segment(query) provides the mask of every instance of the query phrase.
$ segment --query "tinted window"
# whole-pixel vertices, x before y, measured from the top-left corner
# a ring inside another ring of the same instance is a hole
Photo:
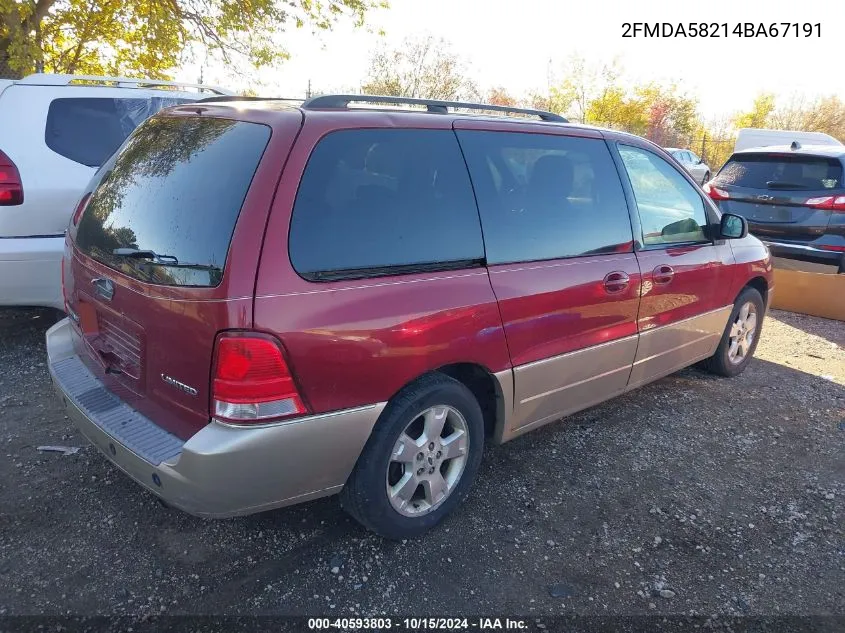
[[[308,279],[350,278],[473,265],[481,262],[484,252],[478,215],[468,174],[453,132],[448,130],[370,129],[337,131],[324,137],[312,152],[301,181],[292,216],[288,253],[295,269]]]
[[[551,259],[583,255],[632,251],[632,235],[629,217],[621,184],[609,152],[603,140],[559,136],[504,132],[460,131],[458,135],[470,169],[480,209],[488,260],[490,264]]]
[[[80,221],[76,237],[77,246],[92,257],[135,278],[151,283],[171,285],[214,286],[220,283],[233,230],[254,173],[270,136],[270,129],[264,125],[209,118],[152,118],[136,130],[115,158],[103,167],[98,185]],[[126,257],[133,251],[148,251],[140,257]]]
[[[630,146],[619,145],[619,151],[629,176],[639,212],[643,233],[643,244],[648,245],[706,241],[704,227],[708,224],[703,200],[696,190],[675,168],[662,158],[648,151]]]
[[[717,183],[758,189],[803,190],[814,190],[842,188],[842,165],[838,159],[800,155],[787,155],[744,153],[732,156],[716,177]]]
[[[45,142],[50,149],[71,160],[88,166],[99,167],[113,154],[134,129],[147,118],[165,107],[189,101],[184,99],[155,97],[146,99],[74,98],[55,99],[50,104],[46,121]]]

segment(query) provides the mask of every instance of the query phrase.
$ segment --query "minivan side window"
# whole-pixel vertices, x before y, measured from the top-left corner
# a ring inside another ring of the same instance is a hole
[[[497,264],[555,259],[597,254],[629,252],[633,250],[632,230],[623,190],[609,150],[602,139],[528,133],[461,130],[457,134],[464,152],[476,192],[483,230],[488,264]]]
[[[638,209],[643,235],[643,245],[650,246],[707,241],[705,230],[707,219],[703,200],[695,188],[671,165],[661,157],[645,149],[619,144],[618,149],[629,177]]]
[[[289,255],[294,268],[303,277],[310,280],[346,279],[475,266],[483,264],[484,250],[480,223],[470,180],[454,133],[450,130],[406,129],[356,129],[331,132],[320,140],[311,154],[302,177],[292,213],[289,241]]]

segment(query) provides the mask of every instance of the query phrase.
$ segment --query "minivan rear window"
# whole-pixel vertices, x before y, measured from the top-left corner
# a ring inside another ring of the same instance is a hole
[[[96,178],[100,180],[79,223],[75,244],[81,251],[106,265],[142,281],[155,284],[182,286],[215,286],[220,283],[230,242],[240,210],[271,133],[270,128],[262,124],[202,117],[154,117],[138,128],[115,157],[104,166]]]
[[[793,155],[758,153],[743,153],[733,155],[714,179],[716,183],[724,185],[734,185],[748,188],[772,190],[819,190],[841,188],[843,171],[841,162],[834,158],[803,155]]]
[[[86,166],[99,167],[114,153],[137,126],[149,117],[166,107],[192,101],[188,99],[167,97],[135,98],[89,98],[59,98],[52,101],[49,107],[46,121],[45,142],[50,149],[64,157]]]

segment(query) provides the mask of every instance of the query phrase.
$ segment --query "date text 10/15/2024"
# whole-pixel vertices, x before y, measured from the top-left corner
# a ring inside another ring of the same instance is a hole
[[[424,617],[398,618],[385,617],[363,618],[308,618],[308,630],[333,630],[338,629],[346,631],[356,630],[375,631],[385,631],[393,629],[411,631],[440,630],[478,630],[482,631],[509,630],[517,631],[527,629],[528,625],[525,620],[513,618],[446,618]]]
[[[670,22],[624,22],[622,26],[622,38],[722,38],[733,37],[756,38],[785,38],[789,37],[800,38],[821,37],[821,23],[774,22],[770,23],[760,23],[746,22],[733,24],[713,22],[674,23]]]

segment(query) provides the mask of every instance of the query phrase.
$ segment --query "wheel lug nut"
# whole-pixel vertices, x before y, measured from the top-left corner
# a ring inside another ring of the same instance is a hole
[[[442,455],[442,453],[441,451],[437,451],[436,456],[437,459],[440,459]]]
[[[435,470],[434,466],[433,468],[432,466],[429,470],[429,474],[433,474]]]
[[[422,452],[419,452],[417,456],[417,461],[422,461],[424,458],[424,456]]]
[[[417,471],[417,476],[421,476],[424,472],[425,469],[423,468],[419,468]]]
[[[432,442],[430,443],[429,444],[429,450],[433,450],[435,446],[436,445]]]

